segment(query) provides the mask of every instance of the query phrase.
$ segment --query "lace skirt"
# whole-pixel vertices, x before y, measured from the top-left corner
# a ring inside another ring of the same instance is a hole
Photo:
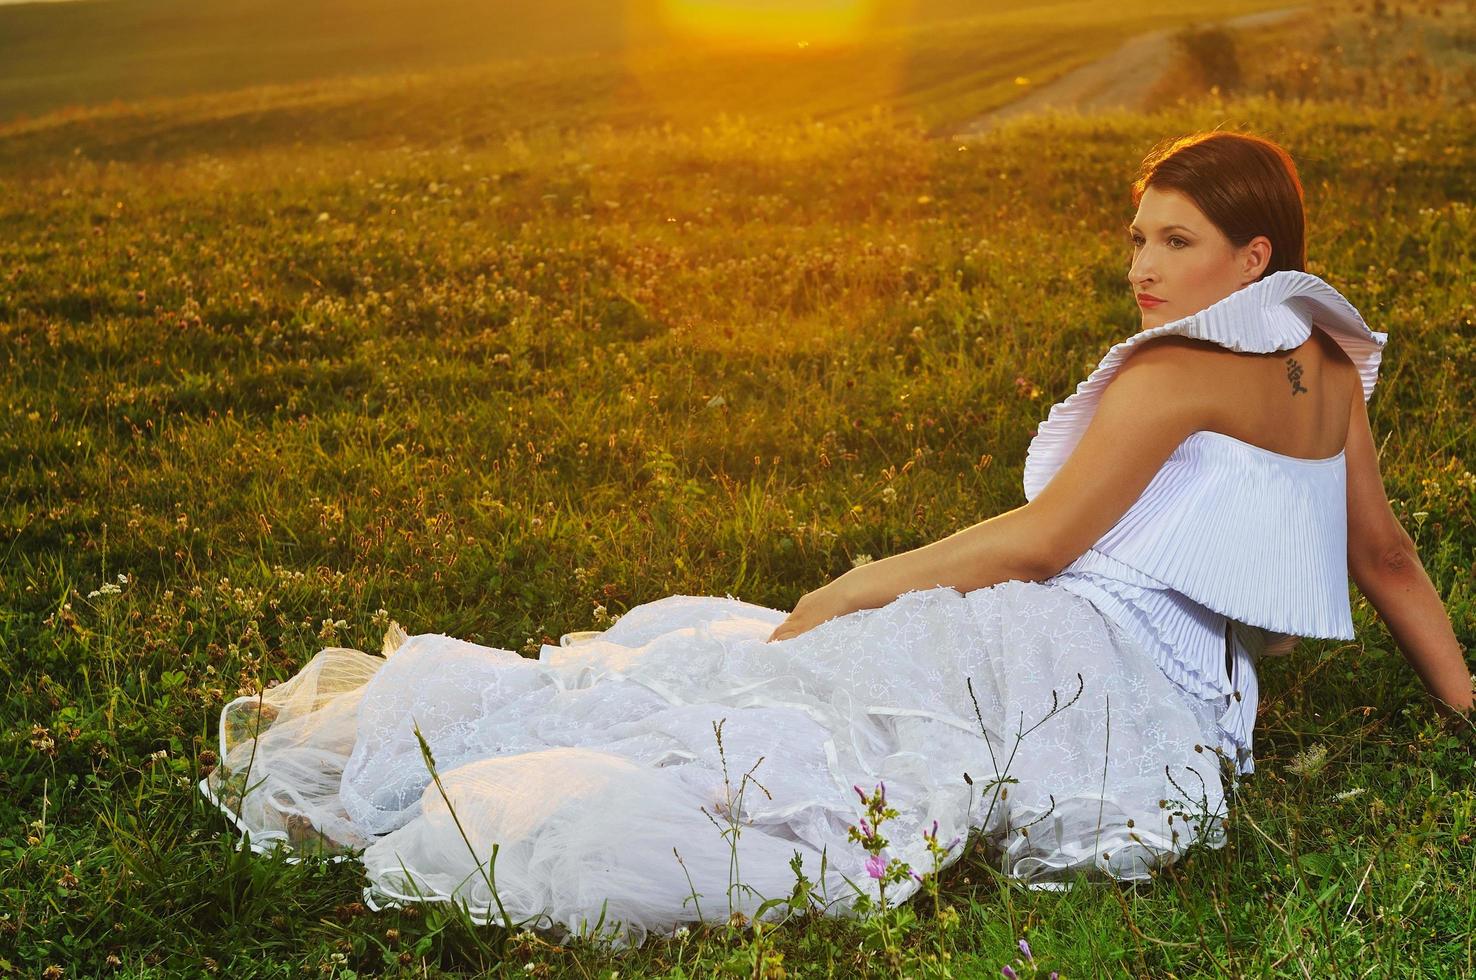
[[[965,594],[941,587],[904,594],[886,606],[843,615],[790,640],[764,642],[788,613],[726,597],[673,595],[635,607],[604,632],[570,645],[545,645],[537,659],[432,633],[404,637],[383,657],[341,647],[322,650],[285,683],[226,704],[220,720],[220,765],[199,785],[257,851],[281,846],[362,860],[368,880],[364,898],[374,908],[419,901],[456,901],[482,921],[522,921],[624,945],[692,921],[755,913],[766,899],[789,896],[802,872],[829,914],[847,914],[859,891],[879,896],[864,850],[847,833],[864,813],[856,788],[869,793],[881,782],[896,816],[881,829],[894,856],[920,873],[933,868],[923,835],[936,822],[941,843],[980,829],[1004,872],[1032,887],[1063,887],[1081,873],[1143,879],[1196,842],[1223,845],[1225,804],[1220,762],[1203,740],[1201,721],[1148,653],[1086,599],[1048,583],[1009,581]],[[912,877],[886,888],[887,903],[907,900],[920,886]]]

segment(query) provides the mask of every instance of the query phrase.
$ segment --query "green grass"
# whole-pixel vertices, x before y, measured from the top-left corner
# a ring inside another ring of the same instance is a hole
[[[234,830],[195,793],[225,700],[290,675],[325,644],[377,649],[385,610],[412,632],[443,632],[520,651],[669,593],[725,595],[783,608],[857,559],[912,548],[1021,503],[1023,451],[1041,415],[1138,324],[1127,283],[1128,180],[1160,136],[1228,124],[1276,137],[1297,156],[1308,191],[1310,269],[1336,285],[1390,341],[1371,411],[1387,487],[1465,643],[1473,636],[1473,460],[1476,116],[1469,101],[1399,98],[1371,107],[1331,82],[1319,101],[1195,101],[1150,115],[1022,121],[966,147],[933,137],[926,116],[882,110],[819,124],[754,113],[679,125],[568,125],[593,110],[553,104],[583,83],[523,74],[529,102],[473,139],[438,124],[473,87],[361,80],[56,117],[0,134],[0,350],[7,384],[0,406],[0,975],[133,976],[475,975],[641,976],[773,975],[776,954],[790,976],[886,975],[876,924],[798,921],[759,936],[718,927],[621,957],[514,936],[495,959],[496,930],[470,930],[445,908],[364,914],[356,865],[293,865],[233,852]],[[1256,771],[1231,810],[1230,846],[1196,854],[1147,888],[1093,884],[1066,895],[1021,892],[1002,883],[978,851],[944,872],[942,897],[958,921],[920,901],[889,921],[915,976],[942,950],[957,976],[995,976],[1026,934],[1042,964],[1065,975],[1456,976],[1473,972],[1476,797],[1470,738],[1446,734],[1368,603],[1355,595],[1356,642],[1305,642],[1294,657],[1263,662]],[[124,574],[118,595],[88,595]]]

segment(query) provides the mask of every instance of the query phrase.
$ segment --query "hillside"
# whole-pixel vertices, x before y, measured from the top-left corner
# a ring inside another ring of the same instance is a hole
[[[0,121],[0,164],[70,154],[125,160],[278,145],[329,145],[347,140],[410,145],[479,144],[533,128],[702,126],[724,115],[771,123],[865,117],[875,108],[919,119],[945,136],[950,125],[997,106],[1109,51],[1149,25],[1171,25],[1278,6],[1276,0],[1139,4],[1129,10],[1085,2],[973,4],[958,0],[876,3],[845,37],[792,40],[816,31],[775,20],[763,33],[767,43],[721,44],[656,16],[655,7],[576,0],[508,0],[490,21],[485,2],[440,0],[428,7],[375,0],[306,5],[275,0],[199,5],[172,0],[112,0],[0,9]]]

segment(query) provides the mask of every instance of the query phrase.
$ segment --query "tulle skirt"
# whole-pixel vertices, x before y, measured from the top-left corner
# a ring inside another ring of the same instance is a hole
[[[567,645],[544,645],[537,659],[432,633],[387,639],[385,657],[345,648],[324,649],[281,685],[227,703],[221,715],[219,765],[199,786],[235,822],[248,846],[358,858],[366,871],[365,901],[374,908],[424,901],[455,901],[479,921],[514,922],[626,946],[691,922],[759,913],[765,900],[790,896],[802,874],[827,914],[846,915],[860,893],[879,898],[865,852],[847,833],[864,814],[859,794],[884,784],[887,804],[899,813],[881,829],[888,851],[922,873],[934,867],[923,833],[933,828],[954,862],[972,828],[1005,873],[1031,887],[1064,887],[1081,873],[1143,879],[1196,843],[1223,846],[1225,805],[1221,766],[1190,706],[1142,648],[1086,599],[1046,582],[1010,581],[964,594],[945,587],[909,592],[883,607],[852,612],[785,641],[765,642],[788,613],[728,597],[673,595],[635,607],[604,632]],[[913,876],[885,889],[885,903],[905,901],[919,888]]]

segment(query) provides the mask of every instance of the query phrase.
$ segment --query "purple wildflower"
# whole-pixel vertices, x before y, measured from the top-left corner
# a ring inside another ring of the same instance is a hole
[[[1028,961],[1033,962],[1033,956],[1029,945],[1026,939],[1022,937],[1019,940],[1018,944],[1021,951]]]
[[[1049,980],[1057,980],[1058,976],[1058,971],[1052,971],[1049,977]]]
[[[861,800],[863,804],[867,802],[866,796],[865,794],[858,785],[853,784],[853,788],[857,793]]]
[[[881,855],[872,855],[866,863],[866,869],[869,875],[876,879],[881,879],[885,873],[887,862]]]
[[[1001,968],[1001,973],[1003,977],[1007,978],[1007,980],[1017,980],[1017,973],[1008,965],[1006,965]]]
[[[864,836],[869,837],[873,836],[873,830],[866,820],[865,818],[860,818],[860,825],[863,832]]]
[[[878,785],[881,803],[885,804],[886,800],[885,795],[885,782],[880,780]]]
[[[932,828],[929,836],[936,838],[939,827],[938,822],[935,818],[932,823]]]
[[[951,850],[960,843],[962,839],[962,835],[956,835],[949,843],[946,848],[946,850]]]

